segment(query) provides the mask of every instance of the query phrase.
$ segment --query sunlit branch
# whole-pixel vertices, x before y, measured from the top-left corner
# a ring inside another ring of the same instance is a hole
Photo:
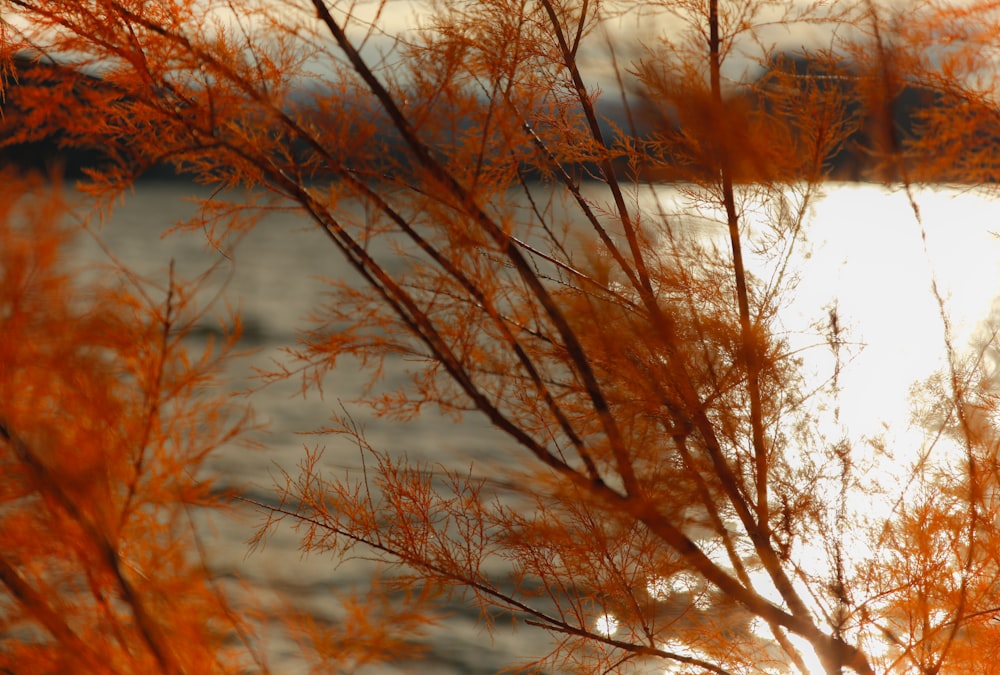
[[[629,280],[633,287],[640,289],[641,285],[635,272],[625,259],[622,253],[581,192],[579,187],[563,166],[559,162],[557,157],[536,132],[527,119],[523,124],[522,128],[549,163],[550,167],[556,174],[575,200],[583,215],[599,237],[602,245],[609,253]]]
[[[543,625],[556,628],[573,629],[572,625],[499,590],[479,574],[471,575],[462,574],[452,568],[445,568],[425,558],[416,556],[405,550],[386,543],[381,538],[373,539],[357,534],[341,524],[338,520],[328,520],[324,514],[308,515],[284,506],[277,506],[265,504],[248,497],[239,496],[238,499],[261,509],[268,515],[269,523],[266,527],[273,525],[275,518],[291,518],[302,524],[364,546],[423,572],[430,572],[483,594],[507,609],[522,612],[539,620]]]
[[[637,488],[636,479],[621,434],[599,382],[592,369],[587,355],[563,313],[516,246],[512,246],[508,235],[496,225],[475,201],[472,195],[432,156],[427,148],[416,136],[410,124],[390,94],[370,70],[338,24],[330,14],[323,0],[312,0],[321,20],[328,28],[355,69],[378,99],[415,157],[434,179],[438,181],[457,197],[478,226],[493,239],[507,255],[522,279],[532,292],[556,328],[593,404],[596,413],[607,435],[615,456],[616,466],[627,492],[634,493]]]
[[[551,0],[540,0],[545,9],[564,60],[563,64],[569,73],[576,91],[578,101],[587,119],[589,132],[597,143],[602,153],[600,162],[603,174],[611,191],[631,254],[639,284],[637,288],[653,313],[655,304],[655,297],[636,228],[625,200],[610,158],[610,153],[599,124],[594,107],[582,78],[575,55],[576,45],[571,48],[567,42],[563,29]],[[581,23],[586,18],[581,15]],[[582,11],[586,11],[586,4]]]
[[[690,383],[690,376],[678,357],[677,340],[672,319],[661,312],[658,304],[654,302],[651,309],[651,317],[660,329],[668,357],[668,363],[672,376],[672,385],[677,388],[683,404],[684,414],[690,417],[694,426],[704,439],[715,469],[726,493],[753,539],[757,526],[746,505],[742,491],[722,452],[711,423],[705,414],[705,403],[700,400]],[[619,263],[623,271],[631,277],[635,288],[641,288],[639,280],[633,277],[634,271],[627,265],[575,185],[530,126],[525,125],[525,129],[534,140],[541,150],[547,153],[562,179],[601,238],[605,245]]]
[[[397,312],[400,317],[431,350],[439,361],[474,403],[496,427],[502,430],[546,464],[564,474],[576,475],[575,470],[553,454],[507,417],[488,398],[471,379],[470,374],[426,315],[418,308],[413,300],[371,257],[360,245],[349,236],[341,225],[315,201],[306,189],[297,183],[291,182],[284,187],[297,197],[303,206],[337,244],[347,256],[350,263],[387,302]],[[601,484],[599,476],[588,480]]]
[[[662,313],[658,304],[653,301],[650,310],[654,322],[660,327],[669,358],[669,364],[674,375],[672,379],[673,385],[678,388],[687,414],[691,415],[695,426],[704,439],[715,469],[725,490],[757,548],[770,574],[781,577],[780,570],[766,537],[757,535],[758,525],[746,507],[738,483],[723,456],[711,424],[704,413],[705,408],[690,384],[690,377],[678,359],[675,347],[678,343],[674,335],[673,321]],[[607,248],[614,256],[617,250],[610,242],[594,215],[566,173],[555,163],[558,172],[569,189],[576,197],[588,219],[595,226]],[[784,596],[791,598],[790,605],[799,607],[801,612],[805,613],[804,605],[797,601],[795,593],[787,579],[778,578],[774,581]],[[541,140],[530,127],[524,127],[543,151],[548,152]],[[634,274],[623,260],[619,259],[622,270],[629,275]],[[642,289],[641,279],[633,278],[635,288]],[[766,453],[757,453],[757,458],[766,457]]]
[[[750,400],[752,442],[755,461],[756,503],[757,525],[765,542],[769,535],[769,497],[767,481],[768,465],[768,449],[764,437],[759,380],[760,372],[760,362],[759,348],[754,336],[754,328],[750,314],[746,272],[743,258],[739,216],[736,211],[732,169],[726,151],[724,147],[721,152],[720,174],[726,219],[732,249],[733,273],[737,295],[743,351],[747,372],[747,388]],[[709,0],[709,67],[712,102],[721,109],[723,105],[721,86],[721,62],[718,5],[718,0]]]
[[[838,638],[826,635],[816,627],[807,614],[790,614],[769,602],[753,590],[745,587],[711,560],[698,545],[661,514],[650,508],[649,504],[641,504],[612,495],[605,490],[599,495],[610,501],[618,501],[617,507],[626,509],[664,540],[687,561],[708,581],[752,612],[766,621],[775,623],[805,638],[817,647],[817,652],[826,655],[825,659],[844,658],[843,662],[862,675],[875,675],[862,651]]]
[[[594,632],[567,626],[554,626],[529,619],[524,622],[529,625],[535,625],[553,631],[597,641],[632,654],[659,657],[687,665],[699,667],[706,671],[723,675],[733,675],[733,673],[714,664],[694,657],[687,656],[666,650],[615,639]]]

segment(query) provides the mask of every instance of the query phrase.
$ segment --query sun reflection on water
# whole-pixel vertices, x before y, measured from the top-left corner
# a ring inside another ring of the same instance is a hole
[[[833,185],[813,208],[794,262],[799,281],[779,321],[793,349],[802,349],[806,371],[816,385],[828,381],[835,364],[829,349],[817,339],[817,328],[834,306],[848,346],[838,378],[834,404],[815,419],[820,436],[846,445],[852,455],[854,478],[862,488],[851,494],[837,540],[847,576],[857,572],[857,566],[889,552],[872,550],[872,534],[907,495],[907,476],[928,443],[928,430],[912,418],[912,390],[947,365],[946,337],[958,352],[966,353],[1000,297],[1000,240],[993,232],[1000,228],[1000,205],[972,192],[945,189],[920,191],[916,196],[922,218],[918,221],[903,193],[875,186]],[[649,597],[660,602],[685,594],[698,610],[712,610],[712,600],[703,579],[685,572],[666,576],[651,576],[645,584]],[[797,540],[789,553],[802,578],[832,579],[833,542]],[[841,628],[845,638],[876,660],[888,656],[894,648],[887,637],[873,627],[848,624]],[[769,575],[753,566],[750,542],[739,542],[749,562],[749,578],[756,592],[780,607],[785,606]],[[807,640],[791,634],[787,639],[799,650],[810,673],[826,672]],[[609,613],[596,619],[595,630],[608,636],[625,628]],[[770,643],[775,638],[770,627],[757,617],[746,626],[748,633]],[[678,640],[662,643],[662,650],[698,659],[698,650]],[[927,618],[932,629],[950,621],[949,612],[933,609]],[[935,456],[942,462],[953,461],[955,454],[939,438]],[[730,562],[722,550],[709,552],[716,562],[729,570]],[[819,487],[833,505],[839,483]],[[800,577],[795,582],[804,599],[814,597]],[[868,611],[879,612],[878,599],[869,599]],[[933,283],[941,294],[943,308],[931,291]],[[668,664],[663,674],[684,671]],[[810,607],[816,616],[823,616],[822,607]],[[941,311],[948,317],[948,335]],[[759,258],[751,264],[768,264]]]
[[[619,623],[615,617],[609,614],[604,614],[596,619],[595,622],[594,628],[597,633],[610,637],[618,631]]]

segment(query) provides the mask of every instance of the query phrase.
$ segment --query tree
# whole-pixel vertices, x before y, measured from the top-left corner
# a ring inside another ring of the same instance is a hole
[[[248,619],[240,617],[206,565],[195,523],[198,511],[223,509],[226,499],[203,466],[213,451],[238,437],[249,421],[223,397],[205,395],[217,379],[217,369],[235,343],[235,334],[199,351],[184,341],[199,313],[192,300],[194,285],[171,278],[163,289],[132,276],[124,284],[76,284],[67,259],[71,231],[63,222],[68,207],[55,189],[7,173],[0,184],[0,440],[3,549],[0,553],[0,669],[4,672],[240,672],[254,656]]]
[[[996,19],[989,6],[924,3],[918,11],[866,3],[794,4],[751,0],[630,3],[499,0],[434,4],[415,31],[397,34],[387,28],[391,5],[244,2],[222,6],[175,2],[5,0],[4,49],[8,57],[25,49],[67,78],[24,74],[16,91],[32,125],[10,135],[11,143],[57,128],[66,143],[103,143],[109,160],[84,187],[107,204],[149,166],[166,161],[207,183],[265,189],[295,204],[359,273],[364,285],[330,279],[332,294],[296,351],[304,386],[314,386],[344,354],[362,357],[377,379],[383,360],[403,356],[414,363],[410,385],[369,401],[380,414],[406,420],[428,405],[458,417],[478,413],[510,438],[519,469],[503,481],[434,470],[370,446],[348,416],[336,428],[356,440],[367,470],[361,475],[323,476],[313,452],[287,483],[259,536],[284,519],[303,528],[306,549],[343,557],[360,547],[401,567],[391,584],[411,591],[459,588],[487,614],[496,607],[554,634],[548,666],[588,672],[618,670],[656,658],[678,672],[992,672],[997,646],[996,440],[991,351],[965,365],[952,347],[943,302],[941,327],[950,370],[929,386],[929,423],[955,442],[930,443],[915,461],[901,448],[850,443],[835,414],[846,341],[834,306],[825,309],[815,337],[832,354],[829,379],[817,386],[782,330],[782,309],[795,283],[787,264],[834,157],[862,131],[882,175],[902,181],[919,221],[911,156],[955,158],[992,127],[994,90],[976,41],[995,35]],[[816,29],[829,37],[804,71],[777,54],[775,31]],[[894,105],[908,86],[921,86],[947,104],[923,109],[908,135],[895,123]],[[861,513],[869,465],[896,468],[906,480],[885,484],[885,512]],[[253,204],[234,220],[232,206],[209,199],[197,227],[215,217],[214,237],[226,237],[252,222]],[[654,177],[676,180],[688,218],[663,206]],[[610,119],[599,104],[599,78],[621,94],[622,118]],[[978,181],[994,156],[982,145],[957,177]],[[626,21],[658,30],[628,46],[611,31]],[[691,236],[690,214],[718,222],[721,239]],[[955,109],[969,118],[957,132],[925,134]],[[754,78],[748,57],[769,66]]]

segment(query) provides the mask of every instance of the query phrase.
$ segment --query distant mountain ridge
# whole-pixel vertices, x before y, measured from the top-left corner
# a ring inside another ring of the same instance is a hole
[[[71,125],[59,123],[73,114],[73,106],[87,105],[87,89],[114,86],[95,76],[84,75],[53,62],[20,57],[13,60],[10,72],[6,75],[4,97],[0,101],[0,167],[13,167],[21,171],[56,172],[70,178],[81,178],[88,169],[98,168],[110,160],[107,149],[83,136],[60,132],[45,134],[35,131],[32,126],[41,127],[39,115],[44,115],[46,127],[63,128]],[[873,149],[878,145],[879,123],[877,115],[854,108],[844,112],[862,118],[860,127],[827,163],[831,179],[849,181],[892,178],[884,175]],[[891,103],[892,124],[901,139],[919,135],[918,113],[929,106],[944,105],[942,97],[924,89],[907,86]],[[598,112],[608,128],[630,129],[630,118],[639,137],[646,137],[656,132],[656,125],[672,124],[668,113],[659,112],[653,116],[648,114],[655,103],[648,100],[637,105],[631,117],[621,102],[598,102]],[[806,56],[781,56],[771,67],[789,68],[806,78],[814,73],[814,63]],[[170,164],[160,163],[143,168],[142,177],[159,179],[182,178],[183,174]],[[46,93],[68,82],[74,95],[70,106],[63,102],[49,106],[44,105]],[[852,87],[851,64],[842,64],[832,76],[827,65],[825,75],[842,87]],[[668,165],[650,169],[651,177],[668,180],[672,177]],[[954,176],[940,175],[940,181],[955,180]],[[307,97],[303,96],[301,105],[308,105]]]

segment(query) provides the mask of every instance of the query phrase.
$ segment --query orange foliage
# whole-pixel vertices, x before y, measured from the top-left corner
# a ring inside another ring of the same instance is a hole
[[[896,180],[994,180],[996,80],[976,50],[998,34],[992,3],[923,3],[911,12],[873,2],[491,0],[434,4],[420,30],[393,34],[390,3],[266,2],[208,3],[169,1],[4,0],[2,57],[61,57],[46,69],[22,68],[20,90],[7,77],[7,92],[26,121],[11,142],[58,132],[66,142],[107,146],[109,162],[81,186],[108,204],[149,166],[166,161],[206,184],[262,187],[291,201],[362,278],[363,285],[336,279],[295,351],[306,386],[318,385],[342,356],[359,356],[377,382],[387,361],[406,356],[410,382],[366,400],[378,414],[406,422],[429,405],[457,417],[475,411],[508,437],[515,459],[493,478],[418,465],[371,446],[348,417],[333,428],[358,443],[365,472],[324,477],[313,453],[283,485],[257,541],[283,520],[301,529],[304,550],[344,557],[362,550],[401,569],[388,586],[408,599],[397,615],[406,632],[425,624],[424,603],[458,587],[489,623],[497,607],[553,636],[552,651],[532,667],[603,673],[656,662],[681,672],[991,672],[996,669],[997,552],[995,390],[985,359],[964,368],[946,338],[949,372],[927,387],[936,404],[928,419],[952,441],[947,461],[914,460],[886,511],[851,523],[847,509],[870,498],[859,472],[868,451],[828,437],[843,341],[835,312],[815,336],[837,360],[831,385],[809,390],[800,359],[791,352],[778,318],[796,281],[788,268],[816,197],[844,148],[873,157],[875,174]],[[215,616],[210,594],[193,593],[198,611],[179,615],[158,586],[142,592],[156,564],[181,565],[185,549],[155,509],[208,499],[200,485],[180,481],[188,440],[210,447],[226,436],[212,408],[185,408],[206,363],[177,360],[176,323],[183,290],[172,285],[163,308],[123,294],[98,307],[154,312],[141,322],[107,309],[79,316],[56,278],[42,277],[64,315],[18,309],[47,289],[13,302],[3,319],[31,338],[3,341],[5,401],[35,401],[3,413],[5,445],[22,466],[4,490],[33,507],[11,511],[14,548],[31,554],[5,563],[4,581],[48,638],[18,643],[20,651],[80,643],[79,660],[138,659],[175,671],[217,652],[223,630],[201,632],[182,653],[166,634],[190,636],[185,617]],[[363,644],[358,663],[404,642],[360,618],[355,633],[304,627],[322,659]],[[825,32],[825,43],[804,68],[776,53],[773,29]],[[83,573],[93,604],[79,604],[76,594],[17,590],[67,572]],[[902,129],[895,108],[912,86],[933,93]],[[115,640],[86,640],[84,615],[116,620]],[[658,31],[632,50],[611,32],[616,24]],[[650,176],[674,179],[682,207],[669,211]],[[622,114],[604,115],[601,86],[618,88]],[[249,223],[208,207],[220,235]],[[123,545],[135,533],[163,535],[134,552]],[[22,287],[13,264],[4,292]],[[26,533],[65,527],[43,541]],[[892,462],[904,449],[877,447]],[[53,248],[21,248],[44,258]],[[690,234],[707,220],[706,238]]]
[[[0,482],[0,516],[5,543],[0,554],[0,633],[0,667],[8,672],[177,673],[241,672],[252,655],[243,620],[236,617],[203,561],[193,519],[195,510],[224,508],[225,496],[201,468],[212,451],[237,437],[247,421],[222,399],[205,396],[236,336],[195,354],[183,341],[197,315],[191,300],[191,288],[171,278],[161,300],[154,300],[153,289],[135,279],[128,284],[83,287],[75,282],[67,248],[71,233],[62,222],[67,211],[56,190],[6,174],[0,188],[0,451],[4,468]]]

